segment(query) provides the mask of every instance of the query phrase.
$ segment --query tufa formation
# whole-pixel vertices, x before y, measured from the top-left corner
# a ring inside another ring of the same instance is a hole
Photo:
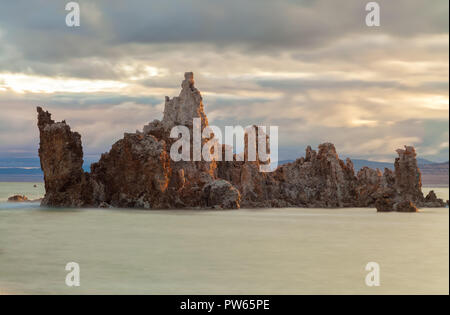
[[[242,207],[306,207],[329,208],[352,207],[376,207],[378,211],[391,211],[414,212],[420,207],[444,207],[445,203],[432,192],[424,198],[421,189],[421,175],[417,165],[415,149],[410,146],[397,150],[398,156],[395,162],[395,173],[387,169],[383,172],[365,167],[356,174],[351,160],[341,161],[332,143],[321,144],[317,151],[307,148],[305,156],[291,163],[283,165],[269,173],[259,172],[260,161],[247,161],[246,156],[242,162],[234,155],[234,161],[173,161],[170,157],[170,147],[177,139],[169,137],[172,127],[182,125],[187,126],[193,139],[193,118],[200,118],[202,131],[208,125],[201,94],[195,87],[193,73],[186,73],[179,96],[171,99],[166,96],[163,120],[155,120],[144,127],[142,132],[126,133],[122,139],[113,144],[110,152],[102,154],[99,162],[92,164],[90,173],[82,171],[83,153],[80,134],[71,130],[65,121],[56,122],[51,119],[51,114],[38,107],[38,124],[40,135],[39,155],[44,176],[46,193],[41,205],[46,206],[69,207],[113,207],[155,209],[192,208],[234,209]],[[227,148],[222,145],[222,154]]]

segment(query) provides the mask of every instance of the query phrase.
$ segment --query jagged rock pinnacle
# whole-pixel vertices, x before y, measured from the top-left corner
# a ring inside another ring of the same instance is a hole
[[[40,141],[39,154],[41,165],[44,175],[46,194],[42,202],[43,205],[56,206],[82,206],[91,204],[88,179],[88,175],[84,173],[82,168],[83,160],[83,153],[80,133],[70,131],[70,127],[64,122],[56,122],[51,119],[51,114],[40,107],[37,107],[38,117],[38,126],[40,133]]]
[[[181,125],[189,127],[192,127],[194,118],[200,118],[202,122],[202,129],[208,125],[208,121],[204,109],[201,93],[194,86],[194,74],[191,72],[185,72],[185,78],[181,85],[182,89],[178,97],[171,99],[167,97],[165,101],[164,116],[162,122],[163,126],[168,130],[174,126]]]

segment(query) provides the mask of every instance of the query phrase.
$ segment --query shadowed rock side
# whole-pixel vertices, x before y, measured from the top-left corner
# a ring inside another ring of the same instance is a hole
[[[65,121],[55,123],[51,118],[51,114],[42,110],[42,108],[38,107],[38,126],[40,133],[40,142],[39,153],[41,168],[44,174],[45,187],[46,193],[44,198],[40,204],[50,206],[68,206],[79,207],[88,206],[94,204],[92,197],[92,184],[89,174],[84,172],[82,168],[83,160],[83,154],[80,134],[72,131]]]
[[[421,179],[417,164],[414,148],[410,147],[397,151],[399,155],[395,163],[395,173],[387,169],[383,172],[365,167],[355,175],[352,160],[341,161],[332,143],[321,144],[317,153],[308,146],[305,156],[291,163],[283,165],[273,172],[268,173],[260,172],[261,161],[258,155],[256,161],[248,161],[248,132],[258,132],[255,126],[246,129],[244,158],[242,162],[234,153],[234,161],[214,161],[214,153],[224,154],[227,148],[224,144],[215,152],[211,149],[211,161],[173,161],[170,157],[170,148],[177,139],[169,137],[173,126],[183,125],[189,128],[191,143],[191,159],[193,155],[194,118],[200,119],[200,133],[208,124],[200,92],[195,88],[193,74],[186,72],[179,97],[166,98],[163,119],[154,121],[144,127],[142,132],[128,133],[113,145],[109,152],[103,154],[98,162],[91,165],[91,173],[86,173],[82,171],[83,157],[81,137],[64,122],[54,122],[49,114],[38,107],[38,125],[40,133],[40,143],[39,154],[44,174],[46,193],[41,205],[50,206],[81,207],[116,207],[157,209],[180,208],[204,208],[227,209],[246,207],[318,207],[323,208],[346,207],[376,207],[380,211],[416,211],[417,207],[438,207],[446,205],[432,192],[424,199],[421,189]],[[209,139],[202,139],[203,144]]]

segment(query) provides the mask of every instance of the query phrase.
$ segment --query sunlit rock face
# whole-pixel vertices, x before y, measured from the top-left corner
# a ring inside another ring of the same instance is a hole
[[[103,154],[99,162],[95,163],[91,166],[92,179],[95,184],[95,198],[96,204],[103,202],[118,207],[143,208],[153,208],[151,207],[163,208],[168,206],[165,196],[169,181],[169,156],[167,155],[165,142],[150,135],[144,136],[136,134],[126,134],[123,138],[114,144],[110,152]]]
[[[218,160],[213,158],[215,153],[224,155],[228,148],[224,145],[217,146],[221,152],[208,152],[210,160],[192,161],[194,153],[193,139],[196,132],[201,133],[208,125],[201,94],[194,86],[194,75],[186,72],[179,97],[166,98],[163,120],[155,120],[144,127],[142,132],[128,133],[113,145],[110,151],[103,154],[98,162],[91,165],[91,173],[86,173],[82,170],[83,156],[81,137],[64,122],[53,122],[50,114],[38,107],[38,125],[40,133],[40,143],[39,154],[44,174],[46,193],[41,205],[72,207],[115,207],[153,209],[193,208],[234,209],[242,207],[312,207],[329,208],[352,207],[377,207],[379,211],[412,211],[417,206],[444,206],[443,202],[432,194],[424,198],[421,189],[420,173],[418,169],[414,148],[410,147],[397,151],[399,156],[395,164],[395,172],[387,170],[382,173],[365,167],[355,175],[352,160],[341,161],[333,144],[329,143],[320,144],[317,152],[308,146],[305,155],[294,162],[280,166],[272,172],[261,172],[261,166],[271,162],[260,157],[256,142],[250,144],[248,134],[261,132],[254,126],[246,129],[243,161],[232,153],[233,161]],[[188,127],[191,161],[173,161],[170,155],[171,146],[179,139],[170,137],[172,128],[180,125]],[[249,161],[248,157],[250,148],[257,152],[256,161]],[[266,138],[266,148],[269,148],[269,137],[261,133],[262,144]],[[205,144],[212,136],[201,139],[201,145]],[[193,118],[200,122],[197,127],[193,124]]]

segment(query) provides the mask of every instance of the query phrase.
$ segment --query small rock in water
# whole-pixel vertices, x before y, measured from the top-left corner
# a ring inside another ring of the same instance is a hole
[[[425,198],[425,202],[431,207],[445,207],[446,205],[446,204],[443,200],[438,198],[433,190],[431,190]]]
[[[408,200],[404,200],[395,204],[394,207],[395,211],[400,212],[418,212],[418,210],[414,203]]]
[[[12,196],[8,198],[8,202],[25,202],[30,200],[25,196],[23,195],[15,195],[13,196]]]
[[[100,203],[98,207],[101,208],[112,208],[108,203],[104,202],[103,202],[101,203]]]
[[[394,211],[394,202],[387,196],[383,196],[383,197],[376,200],[375,205],[376,208],[378,212],[390,212]]]

